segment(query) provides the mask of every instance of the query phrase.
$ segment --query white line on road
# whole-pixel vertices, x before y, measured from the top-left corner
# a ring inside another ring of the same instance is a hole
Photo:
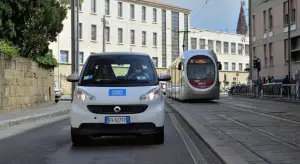
[[[195,145],[195,144],[192,140],[180,125],[173,113],[169,113],[169,114],[174,126],[180,135],[186,146],[195,164],[207,164],[204,158],[200,152]]]
[[[272,118],[281,120],[293,123],[298,124],[300,125],[300,122],[295,121],[291,120],[278,117],[262,113],[253,111],[252,110],[248,110],[243,108],[237,107],[234,106],[221,104],[221,106],[227,106],[225,107],[233,108],[244,111],[257,114],[260,115]]]

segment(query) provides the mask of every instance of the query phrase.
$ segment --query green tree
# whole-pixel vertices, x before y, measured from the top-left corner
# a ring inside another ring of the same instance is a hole
[[[67,9],[65,5],[62,5],[59,1],[55,0],[8,0],[0,2],[0,24],[3,24],[0,27],[0,38],[6,40],[10,41],[20,49],[20,55],[31,58],[36,59],[39,57],[47,55],[49,43],[55,41],[57,36],[63,29],[63,21],[66,17],[67,13]]]
[[[14,29],[14,24],[11,20],[10,18],[12,17],[12,10],[8,4],[3,2],[0,2],[0,38],[3,39],[12,39],[16,34],[15,30]],[[5,38],[3,37],[4,35],[5,37]]]

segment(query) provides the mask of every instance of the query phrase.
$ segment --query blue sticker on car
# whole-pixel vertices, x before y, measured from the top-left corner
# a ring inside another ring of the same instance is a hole
[[[109,89],[109,96],[126,96],[126,89]]]

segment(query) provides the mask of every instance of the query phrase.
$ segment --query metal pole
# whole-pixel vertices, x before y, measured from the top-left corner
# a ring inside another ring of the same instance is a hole
[[[79,76],[79,6],[80,0],[75,0],[77,1],[76,5],[77,3],[76,8],[77,6],[76,11],[76,23],[75,21],[76,27],[76,54],[75,67],[75,71]],[[77,86],[77,83],[74,84]]]
[[[57,58],[58,60],[58,64],[60,61],[60,41],[59,43],[60,38],[58,34],[58,40],[57,41],[58,45],[57,49],[58,48],[57,52],[58,56]],[[60,79],[60,68],[59,70],[60,65],[59,64],[57,68],[58,70],[58,76],[57,74],[58,82],[58,89],[61,90]]]
[[[248,30],[249,28],[249,62],[250,66],[249,73],[249,78],[247,79],[251,80],[251,84],[252,82],[252,78],[253,62],[253,53],[252,40],[253,36],[252,31],[253,27],[252,29],[252,7],[251,0],[249,0],[248,3],[248,16],[249,14],[248,18],[249,24]]]
[[[290,0],[287,1],[288,5],[288,71],[289,81],[291,81],[291,37],[290,39],[291,35],[290,37],[291,33],[291,19],[290,12],[291,14],[290,9]]]
[[[106,42],[105,38],[106,40],[105,35],[105,30],[106,22],[106,18],[105,20],[106,16],[104,14],[103,17],[102,21],[103,25],[103,36],[102,34],[103,38],[103,52],[105,52],[105,47],[106,43],[104,42]]]
[[[77,33],[79,33],[75,30],[78,30],[78,19],[75,9],[76,3],[74,2],[78,0],[71,0],[71,50],[72,48],[71,53],[72,60],[71,65],[71,72],[74,73],[79,73],[75,71],[79,70],[78,69],[78,64],[77,66],[78,60],[78,54],[77,56],[78,50],[77,45],[78,40]],[[71,91],[72,101],[73,99],[73,93],[75,89],[76,85],[76,83],[72,83],[72,87]]]

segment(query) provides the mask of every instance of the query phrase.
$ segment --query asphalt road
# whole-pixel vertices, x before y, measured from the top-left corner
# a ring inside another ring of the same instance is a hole
[[[220,100],[204,103],[195,102],[191,103],[183,103],[176,101],[172,101],[177,108],[185,111],[196,120],[200,124],[211,130],[210,132],[226,145],[231,147],[236,152],[250,163],[261,164],[265,164],[269,163],[276,164],[288,163],[293,164],[300,163],[300,104],[266,100],[258,99],[245,98],[237,96],[222,96]]]
[[[168,111],[166,116],[165,129],[165,143],[162,145],[152,145],[141,138],[129,137],[107,137],[93,140],[90,144],[84,147],[72,147],[70,136],[70,130],[69,119],[67,119],[43,126],[12,137],[0,140],[0,163],[3,164],[190,164],[221,163],[181,118],[176,114],[171,111]]]

